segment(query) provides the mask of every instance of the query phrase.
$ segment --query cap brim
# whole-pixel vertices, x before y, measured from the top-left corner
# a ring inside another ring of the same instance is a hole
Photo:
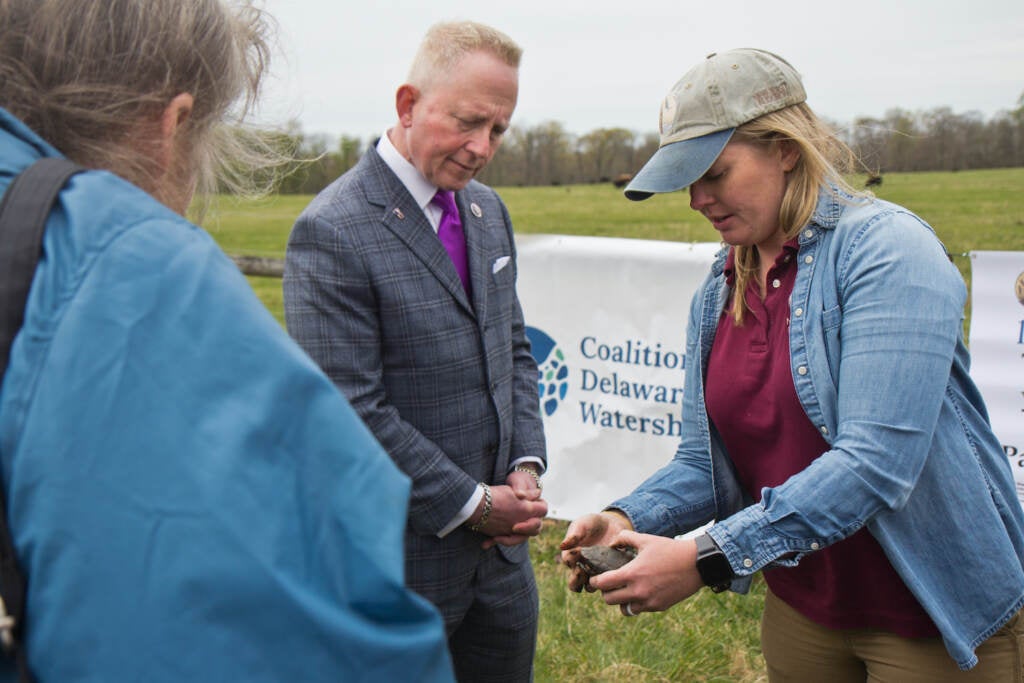
[[[623,191],[628,199],[636,201],[645,199],[656,193],[674,192],[689,186],[707,172],[731,138],[736,128],[731,128],[707,134],[700,137],[668,144],[659,148]]]

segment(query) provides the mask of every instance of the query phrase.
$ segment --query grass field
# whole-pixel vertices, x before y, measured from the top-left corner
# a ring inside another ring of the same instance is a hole
[[[660,682],[667,681],[747,683],[766,680],[759,645],[758,623],[765,585],[758,580],[750,596],[715,595],[705,591],[666,612],[625,619],[595,596],[570,594],[565,587],[565,570],[554,560],[566,523],[552,521],[531,545],[541,596],[541,613],[536,676],[538,683]],[[970,250],[1024,250],[1024,169],[951,173],[888,174],[875,195],[909,207],[931,223],[968,281],[970,277]],[[717,241],[717,233],[689,207],[687,193],[658,196],[638,203],[625,200],[620,191],[609,185],[500,189],[518,232],[605,236],[678,241]],[[246,204],[223,198],[210,214],[205,226],[228,253],[283,257],[289,228],[310,197],[278,197]],[[280,288],[278,279],[250,278],[256,292],[278,319],[283,319]]]
[[[946,245],[968,283],[970,279],[969,250],[1024,250],[1024,168],[952,173],[888,174],[874,194],[914,210],[933,226]],[[684,192],[656,196],[643,202],[628,202],[619,190],[608,184],[563,187],[499,188],[519,234],[538,233],[605,236],[676,241],[717,241],[717,234],[705,220],[688,208],[688,195]],[[310,196],[278,196],[254,202],[240,202],[230,198],[220,198],[203,224],[228,253],[275,257],[283,257],[289,231],[294,220],[309,201]],[[253,278],[253,287],[275,315],[283,321],[279,281]]]

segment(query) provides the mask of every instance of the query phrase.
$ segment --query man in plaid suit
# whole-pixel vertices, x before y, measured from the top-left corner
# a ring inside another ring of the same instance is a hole
[[[432,601],[444,616],[457,676],[464,681],[530,681],[539,601],[525,540],[539,532],[547,507],[541,496],[540,476],[546,467],[545,445],[538,403],[537,374],[515,288],[517,267],[509,212],[494,191],[472,179],[496,152],[516,104],[520,50],[505,34],[477,23],[437,24],[428,32],[406,82],[396,91],[397,122],[353,168],[318,195],[297,221],[289,241],[284,285],[286,321],[290,332],[342,390],[368,426],[413,483],[406,536],[406,580],[412,588]],[[454,201],[454,211],[435,204],[438,191]],[[447,233],[458,229],[454,252],[446,250]]]

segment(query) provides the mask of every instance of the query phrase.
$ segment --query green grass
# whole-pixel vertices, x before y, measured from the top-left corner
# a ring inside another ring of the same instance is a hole
[[[553,520],[531,544],[532,556],[540,594],[540,617],[535,672],[537,683],[599,683],[625,681],[632,683],[675,682],[753,683],[766,680],[759,642],[759,623],[765,585],[759,576],[749,596],[701,591],[690,599],[663,613],[644,613],[635,618],[623,618],[618,608],[605,605],[599,594],[573,593],[566,588],[567,569],[556,561],[558,547],[568,523]]]
[[[661,195],[642,202],[626,200],[621,191],[608,184],[560,187],[522,188],[508,188],[498,190],[508,206],[516,231],[522,233],[542,233],[695,242],[718,241],[718,234],[705,219],[689,208],[689,195],[684,192]]]
[[[759,644],[759,617],[764,595],[764,583],[758,580],[749,596],[703,592],[665,612],[626,619],[603,603],[598,595],[570,593],[566,587],[566,570],[554,560],[567,523],[552,520],[531,546],[542,603],[535,676],[539,683],[663,682],[668,681],[749,683],[766,680]],[[934,227],[969,283],[970,271],[967,253],[973,250],[1024,250],[1024,169],[949,173],[887,174],[875,195],[911,208]],[[531,188],[499,188],[519,233],[546,233],[682,241],[717,241],[717,233],[689,207],[686,192],[657,196],[643,202],[629,202],[611,185],[583,186]],[[222,198],[204,225],[228,253],[282,257],[292,222],[311,198],[306,196],[280,196],[257,202],[239,202]],[[250,278],[255,291],[279,320],[283,320],[280,279]]]
[[[508,207],[517,232],[601,236],[678,241],[717,241],[717,234],[705,220],[689,209],[687,192],[658,195],[642,202],[627,201],[619,190],[609,185],[585,185],[564,187],[498,188]],[[930,222],[952,253],[961,254],[973,249],[1024,249],[1024,168],[948,173],[886,174],[883,186],[876,188],[875,195],[908,207]],[[283,257],[287,239],[293,220],[312,198],[308,195],[276,196],[252,203],[221,197],[203,224],[227,252]]]

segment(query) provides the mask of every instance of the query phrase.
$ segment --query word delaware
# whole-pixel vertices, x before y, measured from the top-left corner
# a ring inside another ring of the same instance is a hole
[[[682,387],[672,387],[659,384],[631,381],[621,378],[615,371],[609,376],[603,376],[592,370],[583,368],[581,372],[581,389],[588,392],[593,391],[622,397],[667,404],[681,404],[683,393]]]

